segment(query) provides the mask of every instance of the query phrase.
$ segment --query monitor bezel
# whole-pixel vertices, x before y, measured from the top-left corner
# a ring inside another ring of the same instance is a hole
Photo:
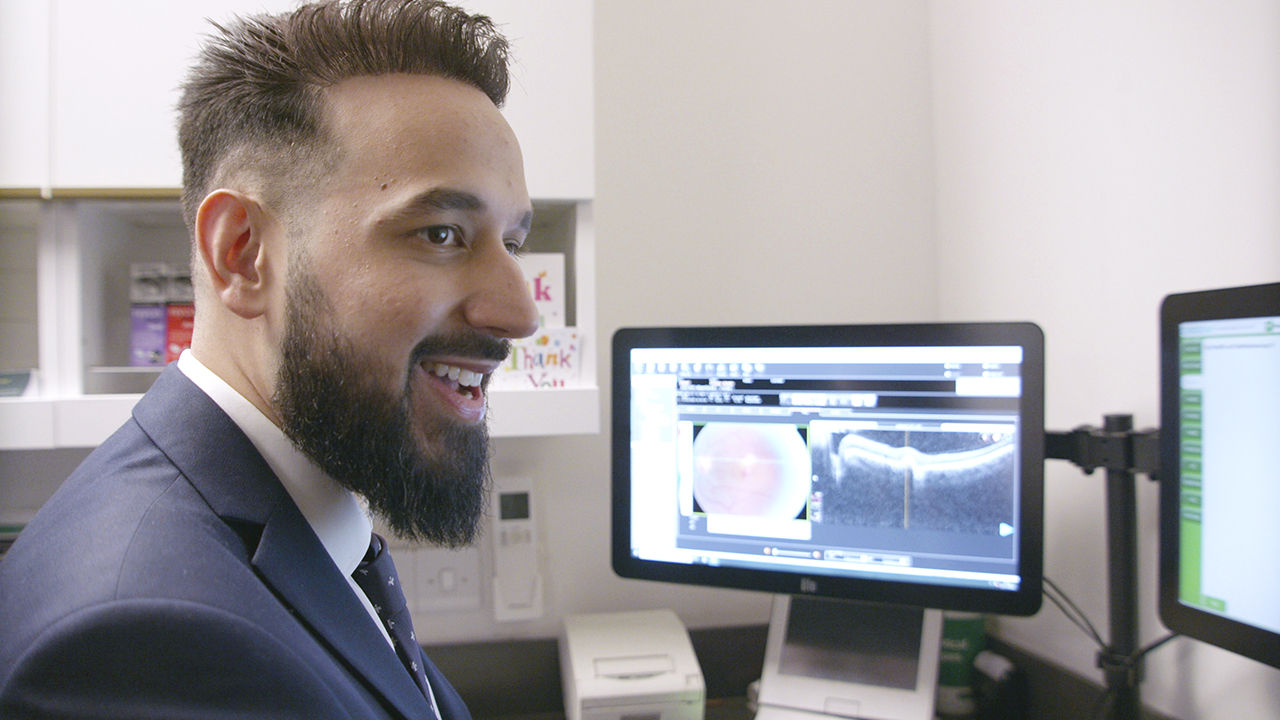
[[[1170,294],[1163,300],[1160,311],[1161,415],[1160,443],[1161,447],[1159,535],[1159,613],[1162,623],[1173,632],[1211,644],[1280,669],[1280,634],[1182,603],[1178,597],[1181,551],[1180,519],[1181,463],[1181,421],[1179,409],[1180,372],[1179,365],[1179,327],[1181,323],[1208,320],[1280,316],[1280,283],[1267,284]]]
[[[863,601],[896,603],[924,607],[1015,615],[1034,615],[1041,605],[1043,568],[1044,370],[1044,340],[1041,328],[1029,322],[838,325],[674,327],[633,327],[617,329],[612,340],[612,567],[619,577],[797,595],[804,594]],[[630,484],[631,457],[630,352],[636,348],[772,347],[857,347],[1020,346],[1023,351],[1021,399],[1020,480],[1019,588],[1008,590],[835,577],[767,570],[683,564],[637,559],[630,552],[631,523]]]

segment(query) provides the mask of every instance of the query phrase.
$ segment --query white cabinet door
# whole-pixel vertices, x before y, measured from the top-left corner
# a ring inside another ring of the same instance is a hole
[[[289,0],[176,0],[132,0],[128,2],[95,0],[56,0],[53,6],[52,77],[53,139],[51,179],[55,188],[179,188],[182,178],[176,138],[176,108],[180,84],[200,39],[210,28],[206,18],[222,20],[233,14],[291,7]]]
[[[49,117],[49,78],[50,0],[29,0],[22,2],[0,2],[0,188],[38,189],[48,187]]]

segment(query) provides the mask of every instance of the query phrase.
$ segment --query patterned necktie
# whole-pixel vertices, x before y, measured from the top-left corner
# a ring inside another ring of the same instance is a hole
[[[368,552],[352,576],[366,595],[391,637],[396,653],[431,705],[432,700],[421,657],[421,651],[413,630],[410,614],[390,553],[385,551],[385,541],[374,532]]]

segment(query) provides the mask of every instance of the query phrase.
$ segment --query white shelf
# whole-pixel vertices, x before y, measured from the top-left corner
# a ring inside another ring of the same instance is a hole
[[[600,431],[599,391],[597,387],[579,387],[575,388],[516,390],[498,389],[491,393],[490,425],[492,437],[511,437],[586,434],[594,434]]]
[[[41,398],[0,398],[0,450],[49,449],[54,447],[54,401]]]
[[[39,327],[38,391],[26,398],[0,398],[0,450],[27,450],[97,446],[128,418],[133,406],[158,373],[158,369],[119,366],[127,357],[127,273],[130,260],[157,258],[173,262],[164,252],[175,254],[185,251],[176,203],[171,200],[94,199],[40,202],[38,216],[20,229],[37,247],[37,312],[29,312]],[[562,389],[498,389],[493,392],[491,431],[494,438],[599,433],[601,413],[594,352],[583,354],[580,386]],[[588,333],[595,327],[594,238],[591,202],[536,201],[536,251],[564,253],[568,275],[567,321]],[[30,298],[10,300],[25,311]],[[16,363],[26,367],[31,358],[22,357]]]
[[[133,407],[142,395],[136,394],[105,394],[58,398],[0,398],[0,450],[16,450],[93,447],[101,443],[129,418]],[[498,438],[555,435],[592,434],[599,431],[599,390],[595,386],[546,390],[495,390],[491,395],[491,435]]]
[[[132,394],[107,395],[103,394],[61,398],[8,398],[0,400],[0,450],[18,450],[93,447],[101,443],[129,418],[132,408],[142,395]]]

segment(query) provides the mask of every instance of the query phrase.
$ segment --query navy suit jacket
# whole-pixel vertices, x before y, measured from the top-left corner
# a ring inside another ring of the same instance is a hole
[[[93,452],[32,520],[0,564],[0,717],[105,717],[432,718],[425,699],[265,461],[228,415],[174,367],[168,368],[136,406],[131,420]],[[469,713],[455,690],[424,655],[423,660],[443,720],[469,720]]]

